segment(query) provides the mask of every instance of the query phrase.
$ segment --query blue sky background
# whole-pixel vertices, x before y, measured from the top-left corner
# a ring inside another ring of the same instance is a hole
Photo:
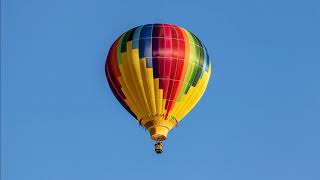
[[[211,0],[181,1],[167,0],[149,1],[145,0],[121,1],[93,0],[88,1],[70,0],[45,1],[41,0],[1,0],[1,180],[80,180],[97,179],[101,180],[122,179],[168,179],[267,180],[320,180],[320,174],[320,5],[319,1],[277,0],[237,0],[215,1]],[[153,144],[148,135],[120,105],[113,96],[107,84],[104,73],[105,58],[112,42],[123,32],[137,25],[156,22],[177,24],[193,32],[205,43],[213,61],[214,72],[204,97],[196,107],[169,136],[165,144],[165,152],[159,156],[154,153]]]

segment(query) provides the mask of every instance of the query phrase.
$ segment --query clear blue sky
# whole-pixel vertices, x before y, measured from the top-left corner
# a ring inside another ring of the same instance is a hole
[[[100,180],[123,179],[175,179],[192,180],[196,179],[221,180],[320,180],[320,1],[276,0],[177,1],[171,0],[145,1],[69,0],[1,0],[1,180],[82,180],[95,179]],[[156,22],[177,24],[196,34],[205,44],[212,58],[214,72],[204,97],[196,107],[169,136],[165,144],[165,152],[159,156],[154,153],[153,144],[148,135],[120,105],[113,96],[107,84],[104,72],[105,57],[112,42],[123,32],[137,25]]]

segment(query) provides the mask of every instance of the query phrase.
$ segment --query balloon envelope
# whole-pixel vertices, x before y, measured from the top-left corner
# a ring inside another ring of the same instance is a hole
[[[192,33],[182,28],[175,25],[165,24],[149,24],[136,27],[122,34],[113,44],[109,51],[105,67],[107,79],[114,95],[127,111],[144,127],[149,131],[152,139],[156,141],[162,141],[166,139],[169,131],[178,124],[181,119],[194,107],[201,97],[205,90],[209,80],[211,72],[211,66],[208,53],[202,42]]]

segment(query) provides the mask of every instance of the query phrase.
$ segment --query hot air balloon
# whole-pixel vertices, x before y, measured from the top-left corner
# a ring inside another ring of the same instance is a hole
[[[167,24],[148,24],[133,28],[123,34],[114,42],[109,51],[106,62],[105,67],[106,76],[110,87],[114,95],[121,104],[138,122],[143,127],[150,132],[151,139],[156,141],[155,148],[156,153],[162,153],[162,141],[166,140],[168,134],[171,129],[177,126],[182,119],[197,103],[203,94],[207,86],[211,72],[211,66],[208,53],[203,43],[193,34],[185,29],[175,25]]]

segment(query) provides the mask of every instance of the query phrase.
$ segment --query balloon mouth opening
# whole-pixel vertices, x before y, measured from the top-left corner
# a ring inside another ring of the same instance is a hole
[[[169,131],[170,130],[166,127],[160,126],[156,126],[158,127],[153,127],[149,129],[150,135],[152,140],[157,141],[163,141],[167,139],[167,135]]]
[[[166,136],[159,134],[153,134],[155,135],[151,135],[151,139],[155,141],[162,141],[166,140]]]

